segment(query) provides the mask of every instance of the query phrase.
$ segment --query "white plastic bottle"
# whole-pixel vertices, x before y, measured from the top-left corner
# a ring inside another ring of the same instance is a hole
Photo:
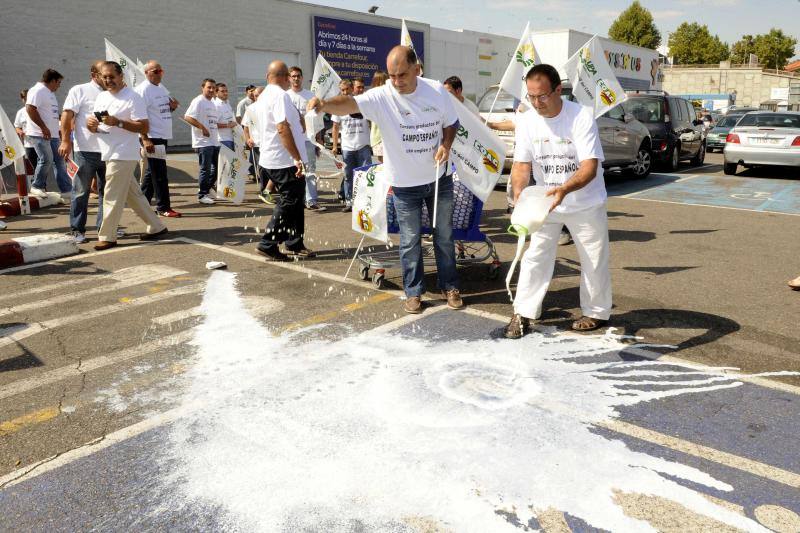
[[[542,186],[529,186],[524,189],[517,200],[513,211],[511,215],[511,224],[507,231],[515,236],[529,235],[536,232],[543,224],[548,214],[554,198],[545,196],[546,188]]]

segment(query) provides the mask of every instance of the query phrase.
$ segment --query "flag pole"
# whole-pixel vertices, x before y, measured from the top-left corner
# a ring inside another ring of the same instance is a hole
[[[440,163],[441,162],[437,161],[436,166],[435,177],[436,175],[435,184],[435,192],[434,197],[432,227],[434,230],[436,227],[436,220],[438,205],[439,180],[439,175]]]
[[[348,268],[344,276],[343,275],[343,280],[346,280],[353,265],[360,251],[366,236],[366,234],[364,234],[361,239],[354,254],[353,259],[352,259]]]

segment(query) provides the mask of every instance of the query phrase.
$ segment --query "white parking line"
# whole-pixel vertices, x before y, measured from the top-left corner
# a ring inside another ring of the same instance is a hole
[[[746,211],[752,213],[758,213],[770,215],[800,216],[800,213],[789,213],[776,211],[760,210],[745,208],[703,204],[672,201],[656,199],[644,198],[633,196],[624,195],[622,196],[614,196],[610,198],[630,199],[635,200],[663,203],[693,207],[706,207],[720,209]]]
[[[0,347],[16,343],[24,339],[42,332],[74,323],[99,317],[179,296],[188,294],[199,293],[203,290],[204,284],[199,282],[188,285],[145,296],[87,311],[27,325],[21,329],[16,329],[12,326],[0,330]]]
[[[151,246],[170,241],[163,239],[158,241],[147,242],[139,244],[122,246],[103,251],[86,253],[70,256],[34,263],[17,266],[4,269],[0,269],[0,275],[37,268],[54,263],[69,262],[80,261],[87,258],[113,254],[137,249],[143,246]]]
[[[5,308],[0,310],[0,317],[11,314],[43,308],[86,298],[107,292],[119,290],[141,284],[186,274],[188,272],[163,265],[139,265],[119,270],[110,274],[90,277],[90,279],[98,283],[109,280],[115,281],[115,283],[93,287],[89,289],[62,294],[54,297]],[[50,291],[61,288],[60,284],[54,284],[47,287]],[[16,293],[21,296],[26,293]]]

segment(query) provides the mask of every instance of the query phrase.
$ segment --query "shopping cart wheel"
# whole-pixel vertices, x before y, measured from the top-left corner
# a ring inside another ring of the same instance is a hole
[[[383,287],[385,276],[384,272],[381,272],[377,271],[373,273],[372,278],[372,282],[375,287],[379,289]]]
[[[360,279],[364,281],[366,281],[370,279],[370,275],[369,271],[370,269],[368,265],[364,265],[360,267],[359,271]]]
[[[490,280],[495,280],[499,277],[500,269],[499,265],[494,264],[490,264],[489,267],[487,277]]]

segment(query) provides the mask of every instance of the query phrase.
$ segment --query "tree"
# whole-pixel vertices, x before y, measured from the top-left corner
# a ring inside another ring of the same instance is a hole
[[[661,35],[658,29],[655,25],[650,11],[643,7],[638,0],[634,0],[630,7],[623,11],[611,25],[608,32],[610,38],[618,41],[648,48],[655,49],[660,45],[662,40]]]
[[[754,40],[754,52],[758,57],[760,62],[764,67],[774,69],[781,69],[785,67],[788,59],[794,55],[794,48],[797,43],[797,38],[786,35],[780,29],[772,28],[768,34],[757,35]]]
[[[731,46],[730,55],[730,59],[733,64],[745,64],[749,63],[750,54],[755,54],[755,38],[751,35],[744,35],[742,38]]]
[[[711,64],[720,62],[728,58],[729,54],[728,46],[720,40],[718,36],[710,34],[707,25],[702,25],[684,22],[670,35],[668,45],[675,64]]]

